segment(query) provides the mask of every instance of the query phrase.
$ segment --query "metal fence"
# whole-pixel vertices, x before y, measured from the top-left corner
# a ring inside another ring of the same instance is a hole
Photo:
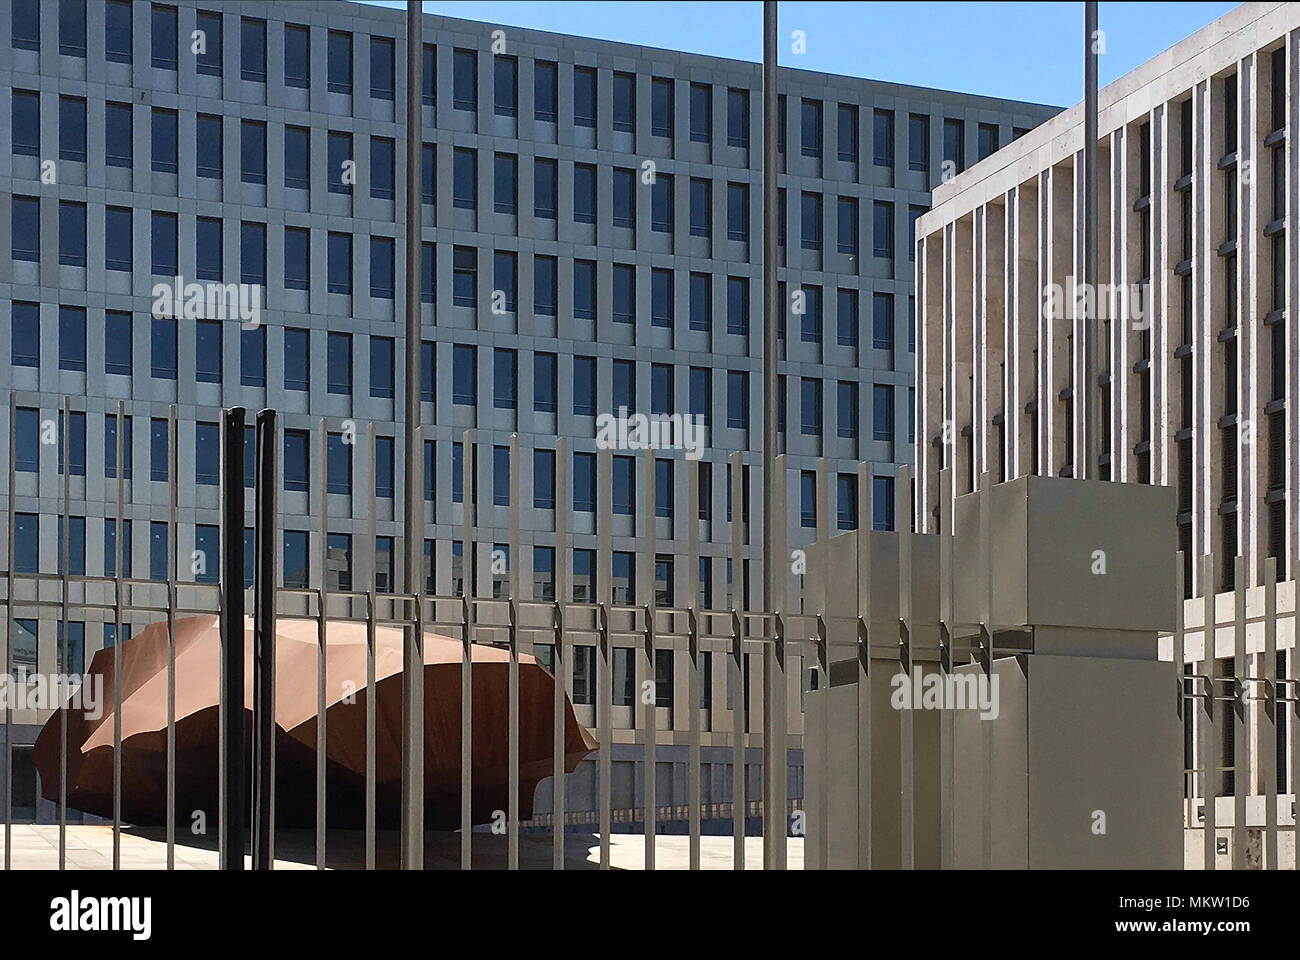
[[[375,629],[384,626],[441,634],[461,641],[461,823],[471,818],[474,645],[495,645],[509,654],[507,867],[521,867],[520,832],[550,826],[552,868],[565,868],[565,825],[589,825],[598,835],[600,868],[609,869],[614,824],[637,819],[637,810],[613,809],[614,651],[631,650],[643,676],[656,677],[656,652],[669,650],[687,666],[688,795],[685,805],[657,795],[658,697],[633,702],[645,765],[639,814],[645,825],[644,868],[656,868],[656,821],[682,818],[688,825],[687,866],[701,868],[702,819],[714,815],[732,818],[732,866],[744,869],[747,816],[733,816],[739,801],[747,815],[763,817],[764,867],[785,869],[789,836],[800,835],[803,815],[787,796],[788,664],[808,660],[819,677],[830,677],[827,630],[847,627],[856,633],[860,679],[871,671],[872,651],[885,650],[904,674],[921,664],[947,672],[972,661],[989,669],[996,654],[992,634],[982,623],[974,636],[952,623],[952,536],[940,537],[940,575],[947,583],[936,650],[912,642],[910,537],[899,538],[900,604],[896,626],[875,624],[860,581],[856,617],[832,624],[824,597],[804,596],[804,612],[785,612],[780,595],[770,610],[702,609],[696,576],[700,551],[698,471],[688,469],[688,603],[659,602],[655,589],[655,450],[644,451],[641,476],[647,525],[638,545],[641,604],[613,603],[611,450],[598,452],[596,601],[571,602],[567,558],[569,485],[565,439],[556,444],[554,600],[521,598],[520,439],[511,437],[507,585],[501,596],[480,596],[472,562],[476,538],[472,455],[463,457],[462,592],[446,596],[426,591],[426,576],[414,575],[409,592],[395,591],[392,573],[380,584],[374,562],[366,589],[329,583],[328,567],[327,424],[319,420],[313,471],[319,541],[311,587],[283,587],[278,560],[282,529],[278,493],[283,432],[273,411],[257,416],[256,467],[253,712],[249,731],[242,711],[228,708],[243,693],[245,584],[244,411],[227,410],[221,424],[221,573],[216,583],[182,579],[178,561],[177,416],[173,405],[167,421],[166,577],[162,581],[132,577],[124,568],[122,526],[115,529],[113,577],[70,572],[72,500],[67,428],[59,432],[62,489],[58,571],[16,569],[16,401],[9,403],[8,568],[5,572],[5,677],[14,678],[15,621],[25,612],[59,619],[59,666],[69,667],[69,622],[90,613],[114,625],[112,866],[122,867],[122,625],[143,618],[167,623],[166,867],[176,867],[176,622],[181,616],[219,615],[222,646],[218,852],[222,866],[239,868],[247,851],[258,868],[275,862],[275,760],[270,708],[275,679],[263,660],[262,638],[274,634],[277,617],[314,620],[317,630],[314,863],[324,869],[332,840],[327,823],[326,622],[364,623],[367,634],[364,867],[377,867],[375,665]],[[1263,798],[1262,861],[1270,869],[1279,865],[1279,768],[1249,748],[1252,736],[1266,745],[1300,729],[1300,683],[1279,667],[1276,565],[1267,561],[1260,613],[1247,615],[1245,561],[1237,557],[1232,620],[1216,617],[1214,593],[1203,599],[1204,620],[1233,635],[1231,659],[1203,654],[1178,679],[1171,666],[1170,691],[1198,760],[1184,763],[1187,829],[1203,828],[1206,862],[1212,867],[1225,846],[1216,829],[1216,797],[1232,796],[1230,860],[1233,867],[1253,865],[1248,855],[1248,798]],[[554,673],[551,810],[528,821],[520,820],[520,657],[549,646]],[[563,717],[576,644],[584,640],[596,648],[595,720],[599,785],[597,810],[566,812]],[[706,727],[702,667],[708,654],[723,661],[736,694],[731,705],[711,704],[730,721],[731,797],[704,801],[701,790],[701,735]],[[911,716],[900,716],[902,867],[913,866]],[[4,867],[13,864],[14,704],[5,698]],[[61,713],[58,867],[68,866],[67,728]],[[126,520],[125,403],[117,404],[114,521]],[[830,465],[823,459],[816,469],[816,528],[822,544],[832,537]],[[360,485],[372,548],[376,544],[375,429],[363,432],[372,472]],[[747,530],[738,506],[730,521],[733,595],[739,600]],[[747,698],[741,695],[749,656],[759,657],[761,731],[750,731]],[[859,810],[871,820],[870,737],[858,759]],[[866,524],[873,515],[870,463],[858,471],[857,518]],[[1171,660],[1182,665],[1189,647],[1180,584]],[[762,800],[757,803],[747,785],[747,750],[761,748]],[[1262,629],[1262,671],[1248,667],[1247,620]],[[897,517],[912,516],[909,470],[902,468],[897,486]],[[732,503],[743,503],[741,456],[731,455]],[[473,830],[460,830],[460,867],[474,866]],[[785,516],[785,464],[778,456],[774,497]],[[404,848],[403,866],[423,866],[423,846]],[[1300,753],[1290,744],[1290,789],[1300,780]],[[944,812],[942,843],[951,844],[951,808]],[[1213,583],[1214,557],[1206,556],[1203,583]],[[786,558],[785,532],[778,527],[777,555]],[[946,495],[941,530],[953,530]],[[950,750],[939,761],[949,777],[953,760]],[[464,431],[462,450],[472,450],[473,431]],[[67,425],[72,401],[63,399],[62,422]],[[951,492],[951,470],[944,470],[940,483]],[[870,683],[858,688],[869,708]],[[252,805],[243,807],[247,775]],[[870,832],[857,841],[869,850]]]

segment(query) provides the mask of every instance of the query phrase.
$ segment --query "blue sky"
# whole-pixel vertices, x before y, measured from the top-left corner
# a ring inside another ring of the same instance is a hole
[[[806,2],[783,0],[780,17],[782,65],[985,95],[1067,106],[1082,99],[1082,2]],[[750,0],[527,0],[424,0],[424,12],[725,57],[756,61],[761,60],[761,3]],[[1102,2],[1099,7],[1099,25],[1106,36],[1106,53],[1099,58],[1100,83],[1104,86],[1238,5],[1230,2]],[[791,32],[802,29],[806,37],[806,54],[791,53]],[[405,7],[396,0],[367,0],[389,6]]]

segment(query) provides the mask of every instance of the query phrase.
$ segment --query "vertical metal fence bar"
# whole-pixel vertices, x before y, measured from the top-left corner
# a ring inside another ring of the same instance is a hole
[[[1186,640],[1184,599],[1187,589],[1184,550],[1176,551],[1176,590],[1174,606],[1175,624],[1173,635],[1173,660],[1177,689],[1176,712],[1181,729],[1185,729],[1188,691],[1185,676]],[[1180,765],[1185,796],[1184,806],[1187,828],[1194,825],[1193,797],[1195,790],[1186,767],[1185,755]]]
[[[317,870],[324,870],[326,865],[326,807],[327,769],[325,748],[327,739],[326,658],[328,615],[328,436],[325,418],[318,420],[318,479],[319,485],[318,522],[320,570],[318,592],[318,636],[316,682],[317,704],[315,756],[316,786],[315,853]]]
[[[872,749],[870,648],[873,586],[872,581],[872,540],[873,520],[871,463],[864,461],[859,464],[858,476],[857,569],[858,614],[857,737],[857,830],[858,846],[856,862],[858,869],[870,869],[872,848],[871,801],[872,780],[871,775]]]
[[[1246,869],[1246,796],[1250,787],[1249,730],[1246,721],[1248,680],[1243,679],[1252,673],[1248,664],[1246,648],[1246,574],[1245,557],[1238,555],[1234,560],[1234,605],[1233,710],[1224,720],[1234,725],[1234,754],[1233,758],[1234,812],[1232,836],[1233,869]]]
[[[572,495],[569,488],[568,441],[561,436],[556,444],[555,559],[555,590],[553,659],[554,663],[552,718],[553,783],[552,788],[553,827],[552,832],[552,867],[556,870],[564,869],[565,794],[563,709],[565,693],[565,671],[570,670],[565,639],[565,607],[570,598],[568,571],[569,556],[567,518]]]
[[[403,758],[408,767],[403,771],[407,788],[405,817],[407,837],[404,869],[423,870],[425,865],[426,750],[427,741],[425,640],[424,633],[425,607],[425,584],[422,576],[412,575],[407,578],[404,588],[415,599],[404,603],[410,616],[409,628],[404,628],[403,683],[408,706],[404,713]],[[416,450],[421,483],[423,478],[425,450],[425,434],[423,426],[415,425],[414,429],[418,435],[418,442],[412,446]],[[418,519],[417,539],[423,531],[423,506],[418,497],[407,497],[406,509],[411,509],[412,502]],[[408,550],[408,554],[422,554],[422,543],[419,550]],[[416,665],[413,670],[407,670],[406,665],[412,662]],[[411,525],[405,527],[405,536],[410,536]],[[433,611],[436,622],[437,609]]]
[[[745,751],[748,716],[746,701],[748,692],[745,673],[744,620],[738,612],[744,609],[744,488],[741,452],[736,451],[731,454],[731,526],[732,654],[730,667],[733,678],[732,740],[733,756],[732,783],[733,847],[733,870],[745,870],[744,844],[746,829],[746,786]]]
[[[244,869],[245,769],[245,616],[243,532],[245,518],[244,485],[245,410],[239,406],[223,411],[222,422],[220,564],[220,585],[222,596],[222,670],[224,801],[220,813],[220,826],[225,854],[224,870]]]
[[[953,476],[951,467],[944,467],[939,473],[939,502],[940,512],[939,547],[940,575],[939,579],[940,611],[941,670],[950,676],[956,669],[954,624],[953,619],[953,591],[954,583],[952,526]],[[954,710],[944,710],[940,719],[940,791],[941,869],[953,869],[955,865],[956,833],[956,743]]]
[[[168,871],[175,868],[176,792],[176,641],[175,623],[177,566],[178,562],[177,525],[178,491],[177,408],[173,403],[168,410],[168,471],[167,573],[167,626],[168,648],[167,677],[167,810],[166,833],[167,840],[166,863]],[[224,610],[224,597],[219,606]]]
[[[375,567],[372,563],[371,587],[367,596],[366,644],[365,819],[365,870],[375,870],[377,780],[377,723],[376,654],[377,580]],[[368,490],[368,537],[374,551],[377,547],[377,443],[375,422],[371,421],[367,427],[367,446],[370,471]],[[395,552],[390,551],[389,558],[388,589],[395,594],[397,587]],[[422,543],[420,551],[405,550],[406,563],[414,555],[422,556]],[[414,575],[405,575],[403,583],[408,588],[412,585]],[[411,499],[422,504],[416,497]],[[423,443],[419,448],[423,454]]]
[[[601,602],[600,671],[600,685],[597,696],[599,751],[599,796],[600,870],[610,870],[612,817],[613,679],[612,670],[615,655],[611,646],[609,611],[612,599],[612,452],[606,445],[598,453],[598,481],[597,485],[598,535],[597,595]]]
[[[252,866],[254,870],[271,870],[275,861],[272,849],[275,721],[276,596],[279,579],[277,565],[276,538],[279,478],[277,468],[278,417],[276,411],[264,408],[256,417],[254,627],[253,683],[254,701]]]
[[[508,682],[508,754],[507,869],[514,870],[519,869],[520,718],[519,689],[518,602],[520,595],[522,556],[520,542],[520,442],[518,433],[510,436],[509,451],[509,497],[508,566],[510,590],[508,641],[509,653]]]
[[[1264,690],[1261,743],[1266,747],[1277,743],[1278,716],[1276,653],[1276,601],[1277,557],[1267,557],[1264,564]],[[1278,828],[1277,813],[1278,797],[1277,766],[1275,750],[1271,752],[1263,752],[1261,758],[1262,788],[1265,804],[1265,852],[1266,870],[1278,870]]]
[[[979,528],[982,586],[977,607],[981,615],[981,642],[984,646],[983,655],[985,671],[991,687],[995,668],[995,654],[992,591],[992,543],[991,488],[989,473],[981,474],[978,495],[980,521]],[[983,861],[986,869],[993,869],[994,859],[992,818],[994,814],[991,788],[994,766],[993,723],[983,723],[984,775],[985,788],[981,791],[983,807],[981,824]]]
[[[70,481],[71,467],[69,455],[71,426],[70,421],[70,399],[64,396],[60,424],[60,462],[62,477],[61,527],[59,540],[61,585],[59,655],[59,668],[55,673],[65,675],[69,668],[68,650],[68,615],[70,532]],[[59,870],[65,870],[66,864],[67,761],[68,744],[67,710],[59,710],[60,745],[59,846],[58,856]]]
[[[784,632],[781,626],[780,612],[783,606],[784,549],[777,553],[777,538],[774,528],[769,543],[764,543],[764,549],[771,549],[774,555],[764,563],[772,564],[772,572],[764,587],[772,593],[764,596],[764,609],[769,613],[774,635],[764,645],[764,802],[764,869],[783,870],[787,869],[788,795],[788,717],[786,655]],[[764,489],[764,500],[775,508],[771,515],[777,525],[784,523],[785,516],[782,475],[785,460],[777,456],[770,474],[771,489]]]
[[[644,648],[647,666],[647,676],[651,683],[649,701],[646,705],[644,777],[645,835],[645,870],[655,870],[657,807],[657,717],[659,693],[658,684],[655,620],[656,567],[655,540],[655,452],[652,448],[645,451],[643,480],[644,488],[644,533],[640,541],[642,560],[638,574],[646,589],[641,595],[644,614]]]
[[[463,525],[462,556],[464,577],[461,679],[461,695],[460,836],[461,870],[470,870],[472,865],[472,689],[472,649],[478,587],[474,561],[476,547],[473,534],[477,495],[474,483],[476,455],[472,430],[465,430],[462,436],[462,452]]]
[[[830,501],[828,465],[824,457],[816,462],[815,485],[815,515],[816,542],[822,546],[820,553],[822,565],[819,588],[814,596],[805,597],[805,612],[812,605],[818,616],[819,638],[819,687],[827,691],[821,714],[823,728],[821,732],[822,748],[820,752],[823,768],[818,775],[820,803],[818,832],[824,842],[818,857],[821,869],[831,869],[830,837],[834,827],[831,818],[829,798],[832,773],[830,762],[830,698],[832,655],[829,645],[829,593],[832,571],[830,542]]]
[[[113,781],[113,870],[121,870],[122,757],[121,735],[123,644],[125,639],[122,635],[124,591],[123,554],[124,518],[124,438],[125,402],[118,400],[115,427],[116,505],[114,535],[114,641],[113,662],[114,666]]]
[[[898,471],[895,487],[895,523],[898,539],[899,618],[901,666],[909,684],[913,670],[925,671],[914,663],[911,639],[912,620],[912,522],[910,504],[910,467],[902,466]],[[905,709],[900,712],[900,769],[901,803],[900,832],[902,869],[909,870],[915,868],[915,735],[912,709]]]
[[[1200,750],[1202,774],[1204,870],[1215,870],[1216,833],[1215,798],[1218,788],[1216,781],[1220,771],[1220,742],[1215,720],[1217,689],[1217,662],[1215,654],[1215,627],[1214,559],[1212,553],[1202,556],[1203,627],[1205,691],[1201,721],[1201,739]]]
[[[5,658],[5,678],[13,678],[13,650],[16,628],[15,605],[15,508],[16,456],[16,393],[10,390],[8,415],[8,489],[7,558],[7,592]],[[4,840],[4,870],[12,870],[12,843],[13,755],[12,750],[13,728],[13,698],[5,697],[5,719]]]
[[[689,592],[688,637],[688,695],[687,712],[689,721],[688,734],[688,869],[700,870],[701,794],[702,677],[698,611],[701,603],[700,581],[699,508],[700,489],[698,461],[687,460],[687,531],[688,549],[687,556]]]

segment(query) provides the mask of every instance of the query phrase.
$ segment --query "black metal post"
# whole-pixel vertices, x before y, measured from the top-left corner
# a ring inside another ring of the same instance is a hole
[[[276,636],[276,586],[279,581],[276,560],[276,534],[278,475],[276,455],[278,428],[276,411],[265,409],[258,413],[256,421],[256,504],[255,509],[254,640],[253,677],[254,709],[253,776],[254,798],[252,809],[253,869],[269,871],[272,867],[274,712],[274,691]]]
[[[224,411],[222,435],[220,564],[222,659],[220,701],[224,708],[222,715],[222,770],[224,779],[220,814],[221,848],[221,870],[243,870],[245,814],[245,756],[244,651],[245,625],[243,537],[245,514],[244,489],[245,410],[237,406]]]

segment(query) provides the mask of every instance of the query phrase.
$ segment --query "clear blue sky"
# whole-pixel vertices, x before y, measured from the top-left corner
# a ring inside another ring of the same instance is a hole
[[[783,0],[780,15],[782,65],[834,73],[1065,106],[1082,100],[1082,2],[807,2]],[[488,22],[505,27],[517,26],[751,61],[761,60],[761,3],[750,0],[530,0],[424,0],[424,12]],[[1099,25],[1106,36],[1106,53],[1099,58],[1100,83],[1104,86],[1238,5],[1230,2],[1102,2],[1099,7]],[[792,54],[790,36],[797,29],[806,35],[806,54]],[[401,0],[366,0],[388,6],[405,7]]]

